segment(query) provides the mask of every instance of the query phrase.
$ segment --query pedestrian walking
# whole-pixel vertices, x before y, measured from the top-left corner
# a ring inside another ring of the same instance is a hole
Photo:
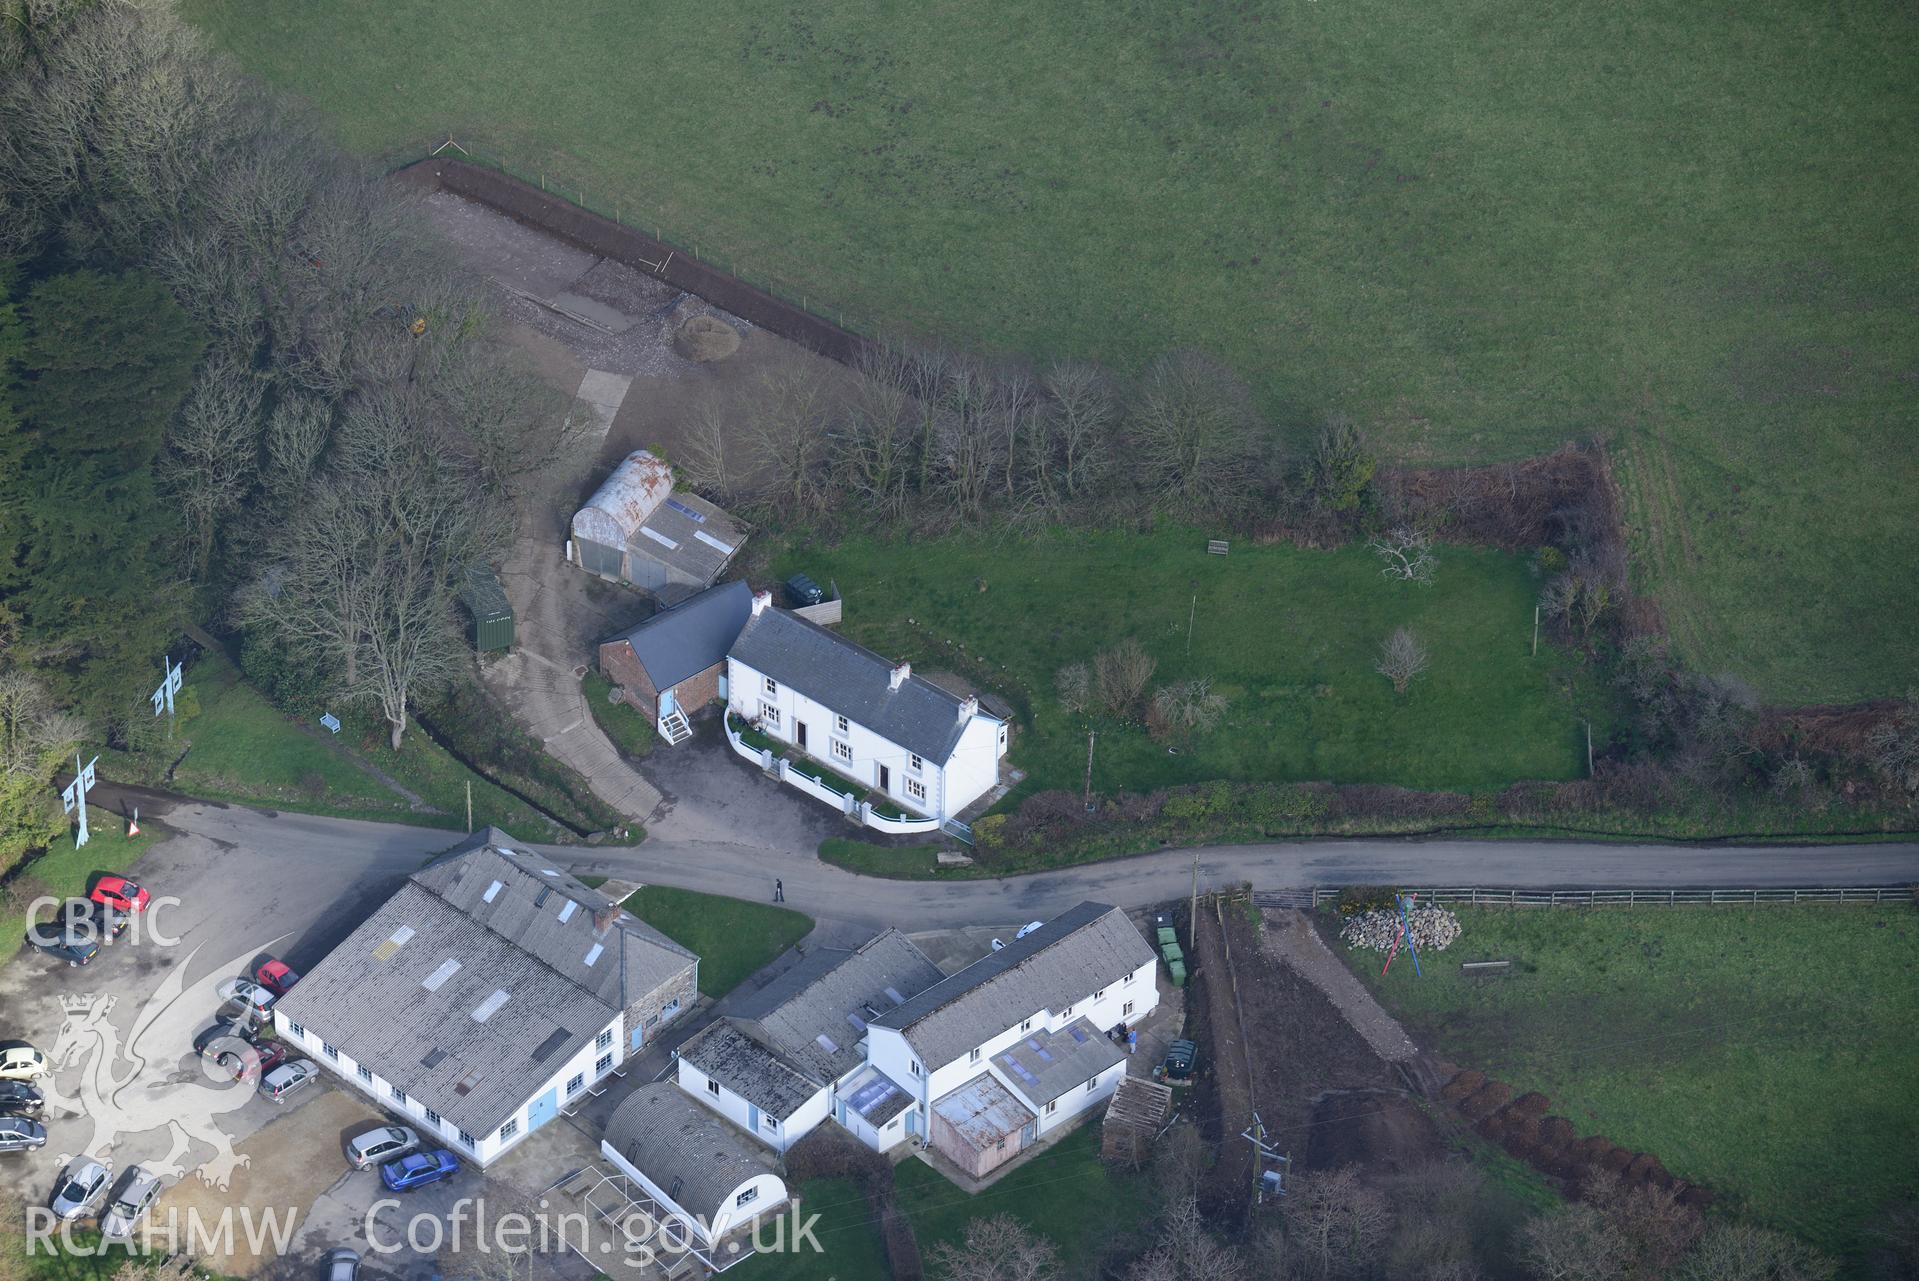
[[[775,878],[774,901],[777,903],[784,903],[783,879]]]

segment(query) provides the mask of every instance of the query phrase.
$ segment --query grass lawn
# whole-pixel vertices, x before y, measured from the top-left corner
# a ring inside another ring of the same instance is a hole
[[[1466,910],[1463,937],[1441,958],[1426,957],[1423,980],[1401,963],[1382,981],[1375,954],[1361,954],[1353,968],[1424,1041],[1454,1062],[1498,1076],[1520,1091],[1539,1089],[1581,1130],[1657,1156],[1676,1175],[1707,1184],[1738,1209],[1841,1254],[1855,1252],[1876,1212],[1919,1180],[1919,1093],[1912,1088],[1912,1064],[1919,1051],[1919,916],[1910,905],[1882,906],[1600,910]],[[1502,981],[1462,981],[1459,961],[1510,957],[1519,972]]]
[[[75,848],[72,831],[54,841],[43,855],[20,866],[20,876],[44,888],[44,892],[62,898],[84,897],[96,874],[122,873],[139,859],[156,839],[152,827],[144,827],[138,836],[126,837],[126,821],[119,814],[92,804],[88,808],[90,838],[86,846]],[[0,962],[14,955],[26,928],[26,913],[0,910]],[[155,887],[155,893],[165,893],[164,887]]]
[[[816,1213],[820,1217],[812,1232],[822,1250],[756,1256],[726,1273],[730,1281],[891,1281],[877,1224],[858,1185],[846,1179],[818,1179],[799,1185],[794,1192],[801,1198],[800,1217],[803,1222]],[[771,1240],[774,1230],[769,1224],[764,1239]]]
[[[1048,1150],[976,1195],[963,1192],[923,1162],[911,1159],[897,1167],[896,1178],[900,1206],[915,1229],[923,1256],[941,1242],[960,1242],[966,1223],[974,1217],[1008,1213],[1056,1244],[1067,1276],[1089,1276],[1111,1243],[1123,1241],[1129,1234],[1145,1234],[1154,1211],[1151,1180],[1110,1172],[1098,1159],[1099,1125],[1088,1122]]]
[[[1205,347],[1245,374],[1277,421],[1296,427],[1342,409],[1399,458],[1453,462],[1514,458],[1592,436],[1615,444],[1649,586],[1700,667],[1742,672],[1773,700],[1824,701],[1901,691],[1919,657],[1919,633],[1904,625],[1919,465],[1911,449],[1919,284],[1908,261],[1919,189],[1919,133],[1908,128],[1919,13],[1903,5],[1717,7],[1667,0],[1605,5],[1507,0],[1413,9],[1387,0],[1182,7],[1047,0],[904,7],[882,0],[714,11],[696,0],[578,6],[562,22],[519,0],[469,0],[454,25],[428,0],[185,0],[184,11],[252,71],[313,101],[353,148],[394,161],[451,137],[649,227],[870,332],[930,335],[974,350],[1095,356],[1127,370],[1172,347]]]
[[[457,829],[465,827],[466,785],[472,783],[474,825],[495,824],[523,839],[565,840],[568,834],[518,799],[473,773],[414,726],[397,754],[388,747],[383,728],[364,715],[342,714],[344,728],[338,736],[308,731],[274,708],[223,658],[209,652],[188,673],[202,710],[179,727],[179,737],[192,744],[168,785],[187,794],[322,814],[391,820]],[[420,798],[432,811],[419,810],[361,763],[372,765]]]
[[[626,899],[622,906],[700,957],[699,990],[713,999],[724,995],[812,931],[813,920],[801,913],[767,903],[756,903],[662,886],[645,886]]]
[[[643,758],[658,745],[659,739],[655,730],[637,710],[625,702],[609,703],[610,682],[596,671],[589,671],[582,679],[583,695],[597,724],[621,753],[633,759]]]
[[[923,674],[951,666],[1031,709],[1033,724],[1013,737],[1012,761],[1029,772],[1027,790],[1083,786],[1089,721],[1061,709],[1052,693],[1056,669],[1132,636],[1158,660],[1155,682],[1206,676],[1230,704],[1219,727],[1172,753],[1138,726],[1100,725],[1092,780],[1095,791],[1134,790],[1213,779],[1392,783],[1417,788],[1493,789],[1519,779],[1566,779],[1585,772],[1583,715],[1605,723],[1610,703],[1569,660],[1543,645],[1538,659],[1528,657],[1536,580],[1521,559],[1478,549],[1444,548],[1436,585],[1424,588],[1384,580],[1375,557],[1360,547],[1321,553],[1286,545],[1236,545],[1229,557],[1208,556],[1202,532],[1175,530],[1151,534],[1058,533],[1035,542],[968,537],[901,545],[864,539],[780,555],[777,575],[803,569],[843,584],[847,634],[884,654],[906,658]],[[1411,626],[1431,650],[1431,670],[1402,698],[1373,668],[1380,642],[1398,625]],[[1188,652],[1188,617],[1197,619]]]

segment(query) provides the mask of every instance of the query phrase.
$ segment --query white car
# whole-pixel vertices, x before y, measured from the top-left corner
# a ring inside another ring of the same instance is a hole
[[[1044,922],[1036,920],[1021,927],[1016,934],[1016,940],[1022,939],[1043,927]]]
[[[275,995],[263,986],[248,979],[231,978],[218,985],[217,994],[228,1004],[242,1006],[256,1018],[264,1018],[270,1011],[276,999]]]
[[[276,1103],[284,1102],[286,1098],[314,1078],[319,1072],[317,1065],[310,1060],[300,1059],[282,1065],[267,1073],[260,1083],[259,1089],[261,1093]]]
[[[34,1080],[51,1074],[50,1062],[45,1054],[30,1045],[16,1044],[5,1048],[0,1048],[0,1079],[13,1080]]]
[[[72,1221],[85,1215],[107,1188],[111,1175],[110,1167],[97,1162],[88,1161],[71,1166],[57,1186],[50,1203],[53,1212],[60,1221]]]
[[[356,1251],[349,1249],[335,1249],[326,1255],[327,1273],[328,1281],[357,1281],[361,1259]],[[438,1276],[437,1269],[433,1274]]]
[[[131,1236],[140,1219],[150,1210],[161,1189],[160,1177],[141,1166],[135,1166],[124,1188],[111,1202],[100,1219],[101,1234],[106,1240],[123,1239]]]
[[[356,1134],[347,1141],[348,1158],[355,1169],[364,1169],[405,1155],[417,1149],[420,1142],[418,1134],[410,1127],[381,1126]]]

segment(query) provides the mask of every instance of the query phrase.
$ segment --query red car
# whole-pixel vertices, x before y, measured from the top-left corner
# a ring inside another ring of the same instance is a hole
[[[91,900],[97,904],[123,912],[137,912],[146,909],[150,898],[149,890],[126,878],[118,876],[101,877],[90,893]]]
[[[258,966],[254,974],[254,980],[276,996],[284,996],[299,981],[301,976],[284,962],[276,958],[270,958]]]

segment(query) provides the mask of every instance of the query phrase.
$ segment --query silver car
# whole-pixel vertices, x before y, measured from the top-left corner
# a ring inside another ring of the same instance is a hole
[[[0,1153],[25,1151],[42,1147],[47,1143],[46,1131],[40,1123],[27,1117],[15,1115],[0,1116]]]
[[[111,1177],[110,1167],[97,1162],[89,1161],[71,1166],[58,1184],[50,1204],[53,1213],[60,1221],[72,1221],[88,1213],[97,1199],[105,1192]]]
[[[301,1059],[280,1066],[267,1073],[260,1081],[259,1092],[276,1103],[284,1102],[289,1096],[316,1076],[319,1070],[311,1060]]]
[[[349,1160],[355,1169],[362,1169],[408,1154],[418,1148],[420,1141],[418,1134],[409,1127],[383,1126],[370,1129],[355,1135],[347,1141],[347,1149]]]
[[[361,1255],[350,1249],[335,1249],[326,1255],[327,1273],[328,1281],[357,1281]]]
[[[131,1236],[139,1222],[151,1208],[161,1190],[160,1176],[140,1166],[135,1166],[122,1190],[111,1202],[100,1220],[101,1235],[107,1240],[124,1239]]]

